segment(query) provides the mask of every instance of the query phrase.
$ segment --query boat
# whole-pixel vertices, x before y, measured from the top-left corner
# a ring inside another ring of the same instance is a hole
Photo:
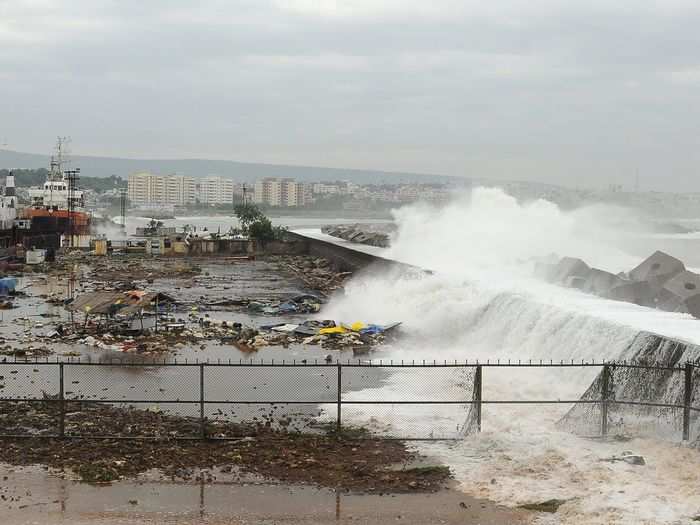
[[[69,170],[65,169],[67,162],[65,149],[66,145],[66,139],[59,136],[55,154],[51,156],[50,167],[46,182],[40,187],[29,188],[30,205],[22,210],[21,217],[32,221],[32,225],[41,230],[56,231],[68,236],[72,233],[75,238],[91,235],[91,216],[85,209],[85,193],[77,187],[77,182],[79,170]]]

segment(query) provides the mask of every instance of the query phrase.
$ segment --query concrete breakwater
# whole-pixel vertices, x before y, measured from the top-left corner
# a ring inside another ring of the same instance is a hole
[[[379,247],[389,247],[390,243],[390,234],[395,228],[393,224],[354,224],[350,225],[339,225],[325,226],[321,229],[323,233],[349,241]]]
[[[597,268],[592,268],[581,259],[570,257],[565,257],[557,261],[547,260],[536,262],[535,275],[548,282],[576,289],[605,298],[633,303],[642,306],[654,308],[670,312],[687,313],[700,319],[700,275],[687,270],[682,261],[658,250],[630,271],[616,274]]]
[[[678,405],[684,402],[685,391],[684,376],[680,368],[687,362],[696,362],[700,357],[700,347],[668,336],[642,331],[635,336],[626,348],[622,348],[609,356],[614,360],[625,360],[680,369],[668,373],[641,368],[627,369],[619,368],[614,371],[614,388],[613,399]],[[411,266],[329,242],[301,236],[307,243],[310,255],[321,255],[337,263],[342,268],[358,271],[376,264],[378,268],[402,267],[416,269]],[[643,420],[656,421],[653,433],[660,434],[668,433],[669,428],[678,433],[677,425],[682,419],[676,414],[672,417],[656,408],[626,406],[610,404],[611,431],[649,433],[649,429],[632,428],[632,423]],[[595,288],[600,291],[597,295],[604,295],[606,282],[611,283],[610,287],[634,282],[629,278],[591,269],[580,260],[563,259],[563,264],[549,263],[550,276],[560,280],[561,284],[581,283],[571,278],[580,279],[588,284],[587,292]],[[563,427],[573,431],[592,435],[599,431],[600,417],[595,404],[582,403],[574,406],[561,423]],[[663,276],[667,266],[662,264],[657,268],[658,255],[633,270],[630,274],[651,277],[646,270]],[[599,374],[585,390],[581,397],[585,400],[601,399],[602,374]],[[691,399],[693,406],[700,405],[700,364],[693,375]],[[698,421],[693,413],[691,436],[695,439],[699,432]],[[463,358],[470,359],[469,349],[465,347]]]
[[[294,232],[288,232],[290,238],[303,244],[304,254],[327,258],[337,271],[357,272],[371,266],[377,270],[409,270],[430,273],[430,271],[411,265],[372,254],[356,250],[330,242],[305,236]]]
[[[610,434],[623,434],[632,432],[636,434],[654,434],[677,439],[682,433],[683,410],[671,408],[665,405],[700,407],[700,346],[647,332],[640,332],[631,343],[623,358],[639,367],[619,367],[609,365],[606,378],[602,371],[581,397],[582,401],[594,401],[605,397],[611,400],[607,410],[609,430]],[[586,434],[596,432],[601,416],[598,404],[581,403],[574,406],[560,421],[560,426],[569,430]],[[690,441],[695,448],[700,448],[700,419],[696,410],[688,410]],[[653,403],[658,406],[630,405],[625,402]],[[662,365],[665,369],[646,368],[657,364]]]

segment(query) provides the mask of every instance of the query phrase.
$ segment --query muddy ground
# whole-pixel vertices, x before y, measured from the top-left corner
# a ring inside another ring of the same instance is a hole
[[[0,478],[4,479],[0,492],[0,513],[3,525],[69,524],[74,525],[152,525],[159,524],[198,525],[363,524],[401,523],[415,525],[455,525],[460,524],[503,525],[527,523],[532,514],[508,509],[470,497],[455,490],[444,490],[434,493],[393,494],[389,495],[347,493],[346,491],[285,484],[273,484],[251,476],[229,482],[221,477],[210,484],[203,481],[184,483],[158,479],[147,473],[134,480],[123,480],[106,485],[87,484],[34,467],[14,467],[0,464]]]
[[[0,522],[16,525],[27,523],[186,523],[389,523],[520,523],[524,515],[476,500],[450,489],[450,473],[445,467],[418,456],[404,442],[376,439],[351,429],[340,439],[326,428],[303,434],[279,426],[290,414],[275,414],[273,425],[261,418],[253,424],[223,420],[207,422],[206,436],[239,437],[226,441],[192,441],[173,439],[181,434],[199,435],[199,419],[152,410],[140,410],[72,401],[67,403],[66,432],[109,436],[149,435],[150,440],[22,438],[1,440],[4,478],[0,487]],[[77,355],[88,361],[107,362],[140,356],[46,336],[56,325],[70,319],[62,304],[72,286],[77,294],[94,290],[140,288],[172,294],[203,318],[250,325],[298,322],[300,315],[255,315],[235,307],[200,306],[234,297],[274,302],[299,293],[313,292],[325,296],[338,292],[347,276],[331,273],[324,262],[305,258],[274,258],[252,261],[216,259],[183,260],[130,258],[112,259],[76,256],[53,267],[37,268],[21,278],[23,294],[16,299],[17,308],[4,312],[1,334],[7,354],[31,357],[55,353],[60,358]],[[131,384],[166,397],[173,390],[183,395],[166,369],[95,371],[94,377],[72,377],[66,384],[74,396],[107,395],[98,388],[109,384],[113,398],[130,398],[130,392],[117,392],[118,386]],[[18,433],[55,433],[57,421],[56,404],[52,402],[6,405],[0,411],[3,427]],[[248,359],[252,355],[220,340],[168,340],[153,350],[161,359]],[[324,360],[328,350],[318,345],[290,344],[253,349],[256,358],[306,362]],[[55,396],[56,378],[29,367],[2,380],[22,395],[36,395],[15,385],[27,375],[26,387],[38,388],[40,378],[48,396]],[[353,349],[337,348],[332,353],[337,359],[353,357]],[[354,388],[370,387],[382,378],[371,376]],[[303,418],[315,418],[316,412],[302,414]]]
[[[70,469],[87,482],[106,482],[133,477],[148,470],[157,469],[168,479],[191,480],[198,470],[216,468],[226,471],[239,470],[286,482],[307,484],[355,491],[386,492],[434,491],[443,487],[451,475],[448,469],[438,465],[413,466],[419,458],[400,441],[377,439],[357,430],[347,429],[338,437],[334,427],[304,433],[276,430],[267,422],[241,424],[225,421],[204,425],[205,440],[173,439],[184,432],[194,439],[202,434],[199,419],[165,414],[159,411],[122,408],[94,403],[68,402],[64,424],[67,433],[75,432],[108,438],[77,438],[55,439],[47,437],[2,439],[3,461],[18,465],[40,464],[59,469]],[[3,403],[0,407],[0,425],[7,434],[27,434],[40,421],[54,421],[59,415],[58,401]],[[227,440],[212,440],[221,435],[228,436]],[[155,439],[136,439],[146,435]]]

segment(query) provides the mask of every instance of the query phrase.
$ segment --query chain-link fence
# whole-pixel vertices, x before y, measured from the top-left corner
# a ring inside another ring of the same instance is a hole
[[[344,363],[139,363],[31,362],[0,362],[0,437],[50,437],[224,439],[239,438],[269,431],[309,433],[339,433],[346,437],[373,437],[405,439],[458,439],[489,426],[490,410],[503,406],[568,404],[568,411],[559,421],[560,427],[585,435],[605,435],[609,433],[650,434],[687,440],[698,434],[700,367],[690,364],[680,367],[618,363],[374,363],[370,362]],[[584,394],[573,399],[529,398],[527,390],[517,395],[494,396],[488,386],[498,383],[564,384],[575,374],[597,374]]]

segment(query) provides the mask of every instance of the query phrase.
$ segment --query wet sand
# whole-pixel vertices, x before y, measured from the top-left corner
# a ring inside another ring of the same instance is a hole
[[[508,509],[483,500],[472,498],[456,490],[445,490],[430,494],[359,495],[301,486],[275,485],[259,481],[176,483],[160,480],[122,481],[107,485],[89,485],[54,475],[39,467],[20,468],[1,466],[2,486],[0,493],[0,522],[4,525],[42,525],[46,524],[109,525],[179,524],[183,525],[264,524],[375,524],[398,523],[422,525],[439,524],[462,524],[501,525],[529,523],[530,513]]]

